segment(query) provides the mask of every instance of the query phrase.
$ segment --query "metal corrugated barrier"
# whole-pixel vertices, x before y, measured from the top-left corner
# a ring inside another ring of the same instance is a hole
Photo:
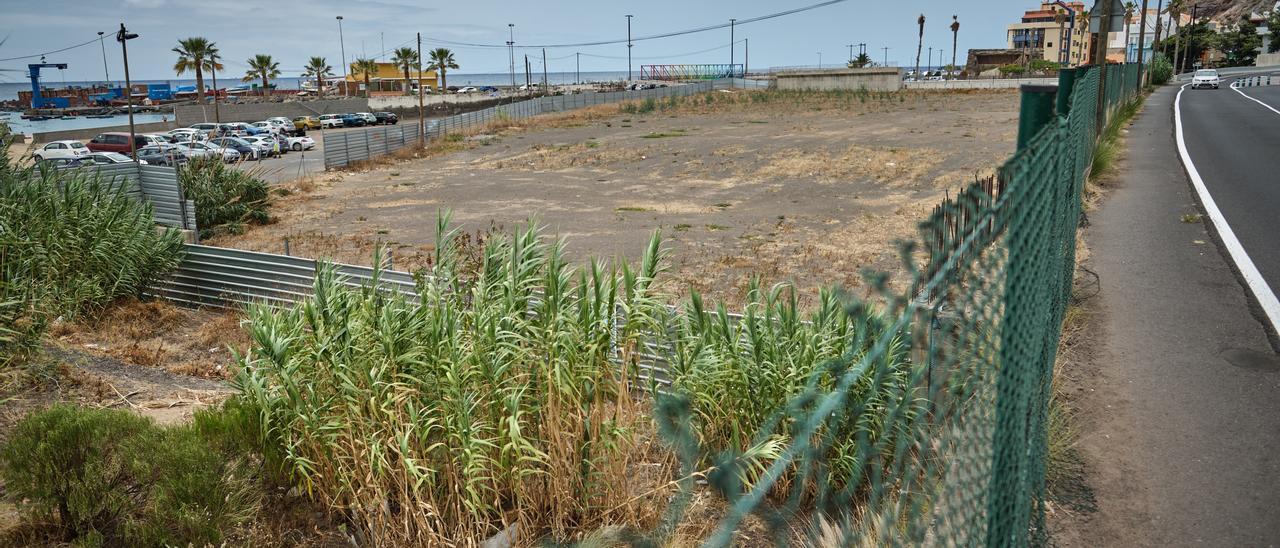
[[[767,83],[741,79],[725,79],[653,89],[599,93],[585,93],[537,98],[428,121],[425,134],[428,140],[440,138],[448,134],[483,125],[498,119],[520,119],[551,112],[560,112],[598,105],[631,100],[659,99],[688,96],[717,89],[748,88],[767,87]],[[418,142],[417,124],[407,124],[400,126],[381,126],[360,130],[329,134],[322,137],[326,169],[346,166],[354,162],[372,159]]]
[[[151,203],[156,223],[160,225],[191,230],[197,230],[193,203],[185,198],[178,180],[177,168],[172,167],[143,165],[130,162],[117,164],[86,166],[68,168],[82,171],[119,185],[127,185],[126,192],[130,197]]]

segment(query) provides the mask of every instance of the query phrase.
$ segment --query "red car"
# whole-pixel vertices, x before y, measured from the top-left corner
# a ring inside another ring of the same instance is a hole
[[[129,145],[129,134],[118,132],[107,132],[96,136],[88,142],[87,146],[90,151],[97,152],[115,152],[127,155],[131,153],[131,149]],[[135,135],[136,148],[139,149],[153,143],[143,135]]]

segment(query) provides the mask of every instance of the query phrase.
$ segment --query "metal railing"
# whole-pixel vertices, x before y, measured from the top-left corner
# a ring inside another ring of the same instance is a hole
[[[560,112],[616,102],[690,96],[718,89],[753,88],[766,88],[769,83],[739,78],[732,78],[650,89],[611,92],[587,93],[541,97],[428,121],[425,130],[427,140],[437,139],[451,133],[457,133],[484,126],[496,120],[521,119],[548,113]],[[383,126],[331,134],[323,137],[325,168],[329,169],[347,166],[354,162],[372,159],[414,144],[418,141],[418,125],[406,123],[402,126]]]

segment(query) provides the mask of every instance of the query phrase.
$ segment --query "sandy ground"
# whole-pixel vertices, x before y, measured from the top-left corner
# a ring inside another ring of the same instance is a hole
[[[792,279],[808,296],[827,285],[861,286],[861,268],[896,269],[899,259],[892,240],[911,237],[932,206],[978,174],[988,173],[1014,150],[1017,95],[1011,92],[907,93],[869,97],[738,92],[732,97],[697,98],[647,114],[625,114],[613,106],[603,115],[576,117],[469,137],[451,153],[319,177],[313,191],[281,200],[275,211],[280,222],[211,244],[280,253],[288,237],[293,254],[369,264],[373,247],[380,242],[393,248],[397,270],[423,266],[433,243],[437,210],[450,207],[464,230],[510,229],[534,218],[567,241],[570,256],[637,259],[654,230],[661,230],[671,251],[671,289],[684,294],[689,287],[733,302],[756,274],[769,283]]]

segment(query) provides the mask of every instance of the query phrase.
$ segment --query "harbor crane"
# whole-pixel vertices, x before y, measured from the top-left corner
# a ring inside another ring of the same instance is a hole
[[[29,75],[32,91],[31,108],[36,109],[48,107],[67,107],[66,98],[45,98],[41,96],[40,77],[40,72],[42,68],[55,68],[61,70],[67,69],[68,65],[65,63],[45,63],[43,56],[40,63],[28,64]]]

